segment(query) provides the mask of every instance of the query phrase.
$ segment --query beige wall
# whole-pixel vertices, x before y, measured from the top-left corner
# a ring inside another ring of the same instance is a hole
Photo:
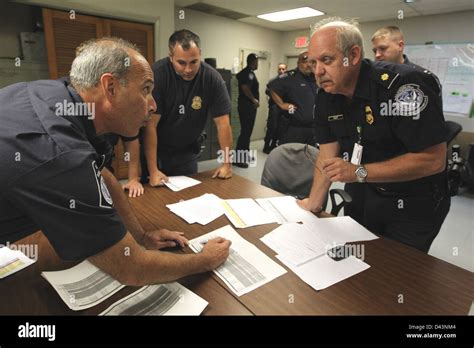
[[[8,58],[19,57],[21,53],[19,33],[22,32],[28,32],[32,31],[33,21],[33,12],[31,7],[26,5],[10,3],[5,1],[0,1],[0,42],[2,43],[0,46],[0,58]]]
[[[364,43],[367,58],[373,58],[370,39],[372,35],[378,28],[389,25],[396,25],[400,27],[405,35],[405,40],[406,44],[422,44],[428,41],[432,41],[441,43],[458,42],[474,42],[474,11],[465,11],[439,15],[424,16],[411,18],[389,20],[361,23],[360,27],[365,40]],[[299,50],[294,48],[293,44],[295,38],[299,36],[310,35],[310,29],[305,30],[300,30],[287,32],[283,34],[282,55],[297,55]]]
[[[362,23],[360,27],[364,38],[365,57],[373,59],[373,55],[371,51],[371,37],[378,28],[389,25],[396,25],[400,27],[404,33],[405,44],[423,44],[428,41],[443,43],[447,43],[474,42],[474,11],[466,11],[447,14],[406,18],[402,20],[397,19]],[[293,47],[294,39],[299,36],[309,35],[309,29],[306,31],[295,31],[284,33],[283,46],[283,55],[292,55],[297,54],[298,50]],[[464,118],[447,114],[445,118],[460,123],[463,127],[464,131],[474,132],[474,119],[470,118]],[[472,139],[472,132],[470,136]]]
[[[51,0],[16,0],[15,2],[67,10],[75,10],[81,13],[140,22],[155,24],[155,57],[159,57],[167,53],[167,40],[174,30],[174,0],[151,0],[129,1],[105,0],[79,0],[73,1]]]

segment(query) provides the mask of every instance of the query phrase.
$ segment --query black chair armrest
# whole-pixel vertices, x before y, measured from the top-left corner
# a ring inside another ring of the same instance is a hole
[[[331,210],[331,215],[337,216],[341,209],[348,203],[352,202],[352,198],[349,193],[341,189],[332,189],[329,191],[331,202],[332,207]],[[342,200],[339,204],[336,204],[336,195],[340,196]]]

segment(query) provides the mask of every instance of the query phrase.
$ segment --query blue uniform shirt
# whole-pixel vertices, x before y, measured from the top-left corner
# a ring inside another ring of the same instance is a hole
[[[124,237],[126,230],[117,213],[100,171],[110,153],[110,148],[104,140],[96,135],[91,115],[80,111],[84,105],[82,99],[66,82],[44,80],[25,83],[19,83],[0,89],[0,161],[1,165],[0,180],[0,243],[13,242],[38,230],[42,230],[60,257],[67,260],[80,260],[95,254],[115,244]]]

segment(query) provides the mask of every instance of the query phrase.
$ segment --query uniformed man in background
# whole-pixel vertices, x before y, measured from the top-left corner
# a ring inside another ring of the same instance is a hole
[[[183,255],[144,249],[139,243],[149,249],[157,249],[187,245],[187,240],[182,233],[165,230],[144,231],[136,218],[120,185],[111,173],[104,167],[110,147],[100,134],[113,133],[128,137],[134,137],[156,110],[156,104],[152,96],[154,82],[152,70],[145,59],[132,44],[120,39],[103,38],[82,43],[72,64],[70,75],[70,82],[46,80],[15,84],[0,90],[0,159],[3,167],[0,173],[0,243],[13,242],[39,230],[43,232],[59,256],[66,260],[81,260],[86,259],[125,285],[139,285],[170,282],[187,275],[211,270],[223,263],[228,255],[230,243],[222,238],[208,242],[201,253]]]
[[[200,37],[189,30],[178,30],[169,37],[169,56],[158,61],[152,65],[155,81],[153,96],[157,103],[157,113],[152,116],[146,127],[144,139],[144,150],[147,164],[142,166],[144,180],[149,173],[149,182],[151,186],[161,185],[168,180],[167,175],[188,175],[197,173],[198,168],[197,163],[201,148],[202,134],[209,116],[213,118],[216,126],[222,155],[218,159],[221,164],[212,177],[226,179],[232,176],[230,153],[232,145],[232,133],[229,116],[231,104],[225,83],[219,73],[212,67],[206,63],[201,61]]]
[[[238,105],[238,110],[241,129],[236,148],[236,154],[239,156],[233,160],[233,164],[242,168],[248,168],[248,162],[251,161],[249,151],[251,134],[253,130],[256,118],[257,110],[260,106],[259,101],[259,83],[254,71],[258,70],[258,58],[256,54],[252,53],[247,56],[247,66],[238,73],[237,76],[239,88]]]
[[[297,69],[293,72],[284,75],[268,84],[272,98],[282,112],[279,127],[279,144],[292,143],[299,143],[315,145],[314,136],[314,126],[313,113],[314,103],[317,87],[314,76],[312,72],[312,67],[308,59],[308,52],[302,52],[298,57],[298,62]]]
[[[264,145],[263,152],[268,154],[277,146],[278,138],[278,129],[280,114],[280,110],[271,97],[270,89],[268,89],[268,85],[276,79],[281,76],[285,74],[287,70],[287,65],[284,63],[279,63],[277,69],[277,75],[268,82],[267,87],[265,92],[268,97],[268,115],[266,127],[266,134],[264,140]]]
[[[346,190],[353,196],[353,202],[345,208],[345,212],[373,232],[397,240],[427,253],[450,208],[450,199],[447,193],[446,168],[446,130],[438,84],[435,77],[429,72],[406,65],[372,61],[363,59],[363,38],[356,24],[337,18],[332,18],[318,23],[312,36],[309,48],[309,53],[320,90],[316,99],[315,117],[316,123],[316,139],[320,146],[320,152],[315,166],[313,186],[309,198],[299,202],[301,206],[314,212],[320,211],[331,183],[337,181],[346,183]]]

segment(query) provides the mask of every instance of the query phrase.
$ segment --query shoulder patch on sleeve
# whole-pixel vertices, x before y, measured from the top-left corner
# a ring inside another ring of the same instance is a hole
[[[113,205],[113,201],[104,179],[100,172],[95,160],[91,163],[94,176],[96,181],[99,198],[99,206],[103,208],[107,208],[112,209]]]
[[[428,103],[428,98],[421,89],[419,85],[415,84],[405,84],[400,86],[396,93],[394,98],[397,106],[399,116],[419,116],[421,112],[425,109]]]

